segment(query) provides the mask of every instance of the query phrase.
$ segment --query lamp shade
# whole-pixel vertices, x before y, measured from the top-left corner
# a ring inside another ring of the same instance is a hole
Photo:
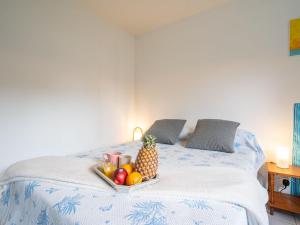
[[[133,139],[134,141],[141,140],[142,136],[143,136],[143,132],[142,128],[139,127],[135,127],[133,131]]]
[[[289,149],[290,148],[281,146],[276,149],[276,163],[278,167],[283,168],[289,168]]]

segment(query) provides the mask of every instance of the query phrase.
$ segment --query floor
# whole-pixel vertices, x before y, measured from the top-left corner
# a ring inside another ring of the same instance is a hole
[[[270,225],[300,225],[300,216],[295,216],[295,214],[291,214],[278,211],[274,211],[274,214],[269,216]]]

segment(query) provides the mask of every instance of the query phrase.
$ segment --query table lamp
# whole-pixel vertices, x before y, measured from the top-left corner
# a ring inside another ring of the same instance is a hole
[[[133,131],[133,139],[134,141],[141,140],[142,136],[143,136],[143,132],[142,128],[139,127],[135,127]]]
[[[289,168],[289,148],[287,147],[279,146],[278,148],[277,146],[276,153],[276,163],[277,167],[282,168]]]

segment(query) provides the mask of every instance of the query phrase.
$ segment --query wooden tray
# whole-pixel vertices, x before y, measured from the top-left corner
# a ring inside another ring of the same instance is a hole
[[[157,173],[156,177],[147,181],[142,182],[142,183],[130,186],[122,185],[118,185],[116,184],[102,172],[99,168],[100,165],[98,164],[92,167],[96,174],[97,174],[104,180],[114,189],[118,192],[126,193],[140,189],[144,188],[148,186],[156,183],[159,181],[159,177]]]

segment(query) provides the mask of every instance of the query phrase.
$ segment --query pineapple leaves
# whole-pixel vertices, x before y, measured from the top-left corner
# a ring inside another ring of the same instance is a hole
[[[146,135],[145,137],[144,135],[143,142],[143,147],[146,149],[150,149],[155,147],[156,143],[157,142],[155,142],[157,138],[155,136],[151,135]]]

